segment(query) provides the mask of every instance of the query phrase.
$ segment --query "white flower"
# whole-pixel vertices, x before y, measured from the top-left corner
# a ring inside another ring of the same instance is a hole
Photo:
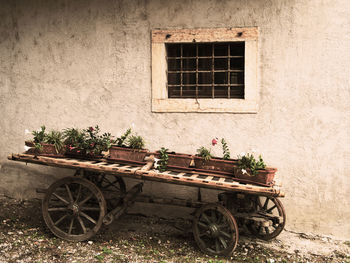
[[[241,170],[243,174],[247,174],[247,171],[245,169],[241,169]]]
[[[245,152],[241,152],[240,155],[242,157],[246,155],[246,153]]]
[[[133,122],[131,125],[132,129],[136,128],[135,127],[135,124]]]
[[[257,149],[253,148],[252,148],[249,150],[253,153],[256,153],[257,151]]]
[[[158,165],[158,161],[160,161],[160,159],[156,158],[154,158],[154,168],[156,168],[160,165]]]
[[[32,148],[25,145],[24,148],[25,151],[27,151]]]
[[[31,134],[31,132],[27,129],[26,128],[24,132],[26,136],[26,134]]]

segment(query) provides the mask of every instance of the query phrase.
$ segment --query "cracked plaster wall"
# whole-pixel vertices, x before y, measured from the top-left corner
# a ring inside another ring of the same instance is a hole
[[[200,145],[208,145],[212,137],[226,137],[233,155],[252,148],[259,149],[268,165],[276,167],[286,195],[283,201],[287,212],[287,229],[333,235],[340,238],[350,238],[350,182],[349,178],[350,152],[350,90],[349,86],[350,50],[350,4],[345,0],[280,1],[276,0],[220,1],[211,0],[191,1],[134,0],[130,1],[38,1],[8,1],[0,0],[0,192],[18,198],[29,198],[35,196],[35,187],[47,187],[55,178],[70,174],[71,171],[10,162],[6,158],[10,152],[23,152],[24,129],[36,129],[44,123],[48,128],[85,127],[99,123],[102,129],[118,135],[133,122],[137,132],[146,138],[148,149],[155,150],[163,146],[179,152],[194,152]],[[186,28],[238,27],[258,26],[260,31],[259,46],[260,103],[258,114],[216,114],[176,113],[160,114],[151,112],[151,74],[150,29]],[[196,189],[147,182],[144,190],[166,195],[196,197]]]

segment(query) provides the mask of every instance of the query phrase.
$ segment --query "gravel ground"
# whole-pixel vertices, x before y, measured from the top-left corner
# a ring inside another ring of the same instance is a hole
[[[20,201],[0,196],[0,262],[214,262],[266,262],[270,263],[285,262],[339,262],[350,263],[350,242],[334,240],[326,237],[313,236],[285,231],[275,240],[268,242],[260,241],[252,237],[241,235],[237,249],[231,257],[210,257],[200,252],[195,243],[191,233],[183,233],[172,226],[176,224],[188,224],[190,223],[179,219],[169,220],[132,214],[126,214],[108,227],[104,227],[95,237],[88,241],[76,243],[61,240],[53,236],[46,227],[41,215],[41,205],[39,200]]]

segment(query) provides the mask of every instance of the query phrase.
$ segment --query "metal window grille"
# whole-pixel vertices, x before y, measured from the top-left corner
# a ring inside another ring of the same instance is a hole
[[[166,43],[167,63],[167,75],[168,79],[167,84],[169,98],[212,98],[244,99],[244,54],[245,46],[244,42],[217,42],[213,43]]]

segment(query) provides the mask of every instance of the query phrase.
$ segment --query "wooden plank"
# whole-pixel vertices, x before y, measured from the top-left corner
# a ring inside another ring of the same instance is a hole
[[[258,36],[258,27],[243,27],[241,28],[231,28],[191,29],[182,29],[160,30],[152,30],[152,43],[171,43],[178,42],[182,43],[187,42],[223,42],[238,41],[253,40],[257,40]]]

